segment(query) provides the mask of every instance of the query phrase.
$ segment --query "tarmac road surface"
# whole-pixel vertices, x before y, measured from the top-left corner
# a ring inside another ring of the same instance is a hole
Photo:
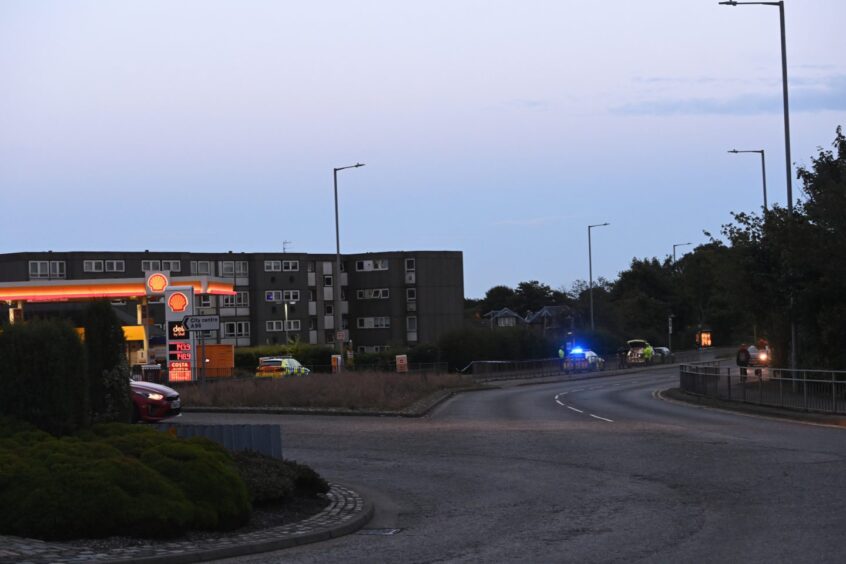
[[[844,429],[755,417],[664,401],[654,392],[678,385],[677,368],[657,368],[651,371],[579,381],[520,386],[456,395],[423,418],[185,414],[183,422],[277,422],[282,426],[285,457],[309,464],[325,476],[352,486],[376,504],[376,516],[363,531],[330,541],[229,560],[224,562],[341,562],[346,563],[419,562],[843,562],[843,532],[846,521],[846,433]]]

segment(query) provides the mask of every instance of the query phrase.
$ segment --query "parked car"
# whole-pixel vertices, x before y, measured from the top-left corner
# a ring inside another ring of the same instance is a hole
[[[654,350],[648,342],[642,339],[633,339],[626,342],[628,346],[627,361],[627,365],[651,363],[653,360]]]
[[[565,358],[563,366],[564,371],[573,372],[582,370],[587,371],[596,371],[604,369],[605,360],[593,351],[588,349],[584,349],[577,347],[569,352]]]
[[[287,376],[300,375],[308,375],[311,370],[305,367],[295,359],[289,356],[279,356],[277,357],[260,357],[256,373],[256,377],[266,377],[279,378]]]
[[[130,383],[132,402],[132,421],[157,422],[164,419],[180,415],[181,411],[181,400],[178,392],[166,386],[150,382],[131,379]]]
[[[674,355],[668,347],[654,347],[654,356],[653,358],[655,362],[666,363],[670,363],[674,362]]]

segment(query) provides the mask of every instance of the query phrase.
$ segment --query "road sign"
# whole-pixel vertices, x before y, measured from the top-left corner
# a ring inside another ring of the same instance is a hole
[[[347,338],[347,334],[346,330],[338,330],[340,331],[336,331],[336,341],[341,342],[346,342]]]
[[[220,317],[217,315],[205,315],[201,316],[188,316],[184,318],[183,324],[189,331],[212,331],[219,330],[220,322]]]

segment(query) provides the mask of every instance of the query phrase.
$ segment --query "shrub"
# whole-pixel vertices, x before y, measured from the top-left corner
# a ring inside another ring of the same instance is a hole
[[[176,535],[185,531],[191,519],[191,504],[177,487],[160,474],[105,444],[90,443],[67,437],[60,439],[52,437],[27,446],[0,451],[0,473],[5,478],[0,480],[0,532],[52,540],[125,534],[160,537]]]
[[[246,488],[230,456],[219,446],[203,439],[184,440],[154,429],[122,424],[96,425],[75,437],[58,438],[33,430],[0,436],[0,534],[11,534],[52,540],[119,535],[166,537],[178,535],[191,528],[218,529],[240,525],[248,519],[250,507]]]
[[[290,461],[273,458],[260,453],[247,451],[236,453],[234,459],[250,494],[251,500],[254,506],[261,506],[283,503],[296,495],[307,497],[312,497],[329,492],[329,484],[310,467]]]
[[[108,421],[129,421],[131,410],[129,379],[129,370],[126,362],[125,349],[125,340],[122,327],[109,302],[100,300],[93,303],[86,309],[84,322],[85,334],[84,342],[87,355],[87,367],[92,415],[93,422]]]
[[[27,421],[40,428],[54,434],[68,434],[86,425],[89,419],[88,384],[84,367],[85,351],[76,333],[69,324],[57,321],[33,321],[8,327],[0,336],[0,387],[4,391],[0,396],[0,413]]]
[[[248,493],[230,455],[216,443],[201,437],[194,437],[186,440],[164,441],[145,450],[140,457],[141,462],[165,476],[184,492],[193,505],[192,523],[196,528],[212,530],[237,528],[249,519],[250,506]]]

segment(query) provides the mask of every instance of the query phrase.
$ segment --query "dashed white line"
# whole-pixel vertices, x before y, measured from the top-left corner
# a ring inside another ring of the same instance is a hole
[[[589,414],[590,416],[590,417],[594,418],[608,422],[613,422],[613,420],[598,416],[593,414]]]
[[[584,413],[583,411],[568,405],[564,407],[566,407],[571,410],[580,413]]]

